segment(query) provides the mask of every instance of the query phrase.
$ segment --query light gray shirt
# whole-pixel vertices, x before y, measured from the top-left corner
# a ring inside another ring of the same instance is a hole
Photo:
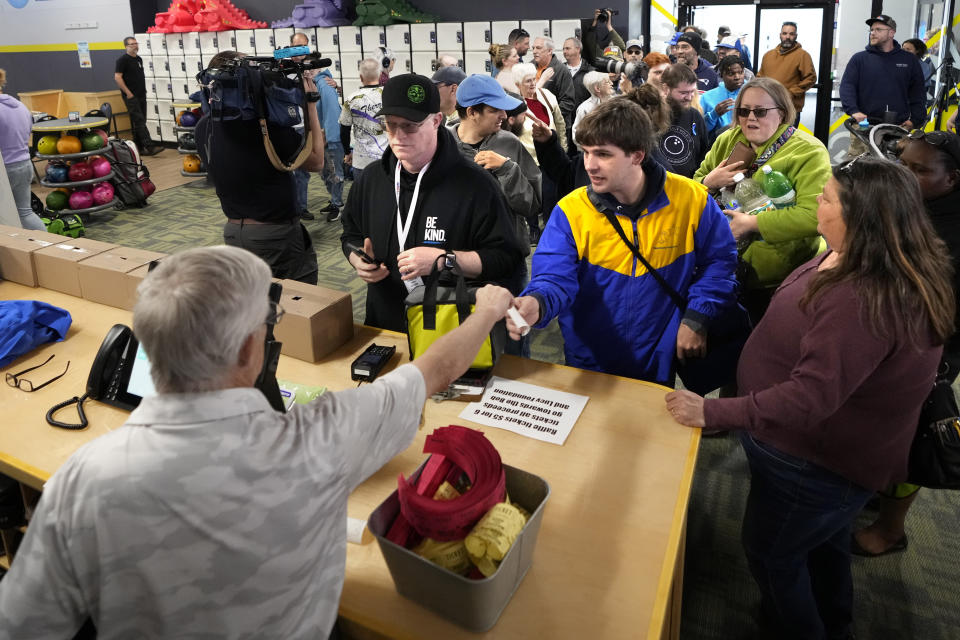
[[[167,394],[146,398],[122,427],[81,447],[50,479],[10,571],[0,583],[0,639],[70,638],[89,615],[101,639],[178,637],[243,638],[326,638],[335,620],[345,571],[347,497],[354,488],[412,442],[425,399],[424,379],[417,368],[408,363],[370,385],[325,395],[306,405],[296,405],[287,415],[274,412],[260,391],[248,387],[196,394]]]

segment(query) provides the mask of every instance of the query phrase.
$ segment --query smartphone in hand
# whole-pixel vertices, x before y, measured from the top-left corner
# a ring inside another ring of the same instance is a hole
[[[356,255],[365,263],[378,266],[382,264],[382,261],[376,259],[368,255],[364,250],[357,246],[349,243],[346,245],[351,252]]]

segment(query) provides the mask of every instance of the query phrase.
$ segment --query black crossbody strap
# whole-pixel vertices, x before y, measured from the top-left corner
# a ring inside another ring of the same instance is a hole
[[[615,229],[626,246],[631,250],[633,254],[644,266],[654,278],[666,291],[681,311],[685,310],[687,302],[640,253],[638,247],[628,240],[625,233],[615,215],[609,209],[604,209],[603,213],[610,223]]]

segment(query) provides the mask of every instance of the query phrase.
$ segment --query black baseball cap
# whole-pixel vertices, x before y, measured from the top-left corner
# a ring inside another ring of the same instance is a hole
[[[383,88],[382,97],[382,107],[376,116],[394,115],[399,116],[411,121],[421,122],[429,115],[440,112],[440,100],[438,91],[431,79],[418,74],[410,73],[395,76],[389,79]]]
[[[896,32],[897,26],[895,20],[889,16],[884,14],[881,14],[874,18],[869,19],[864,22],[869,26],[872,26],[873,24],[878,22],[884,25],[889,27]]]

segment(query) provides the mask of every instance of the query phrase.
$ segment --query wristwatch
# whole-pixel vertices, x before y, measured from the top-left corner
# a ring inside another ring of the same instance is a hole
[[[313,103],[318,102],[321,98],[319,91],[312,91],[310,92],[306,92],[306,98],[307,102]]]
[[[449,269],[453,269],[457,266],[457,262],[456,257],[454,252],[445,252],[444,257],[444,264],[445,268]]]

